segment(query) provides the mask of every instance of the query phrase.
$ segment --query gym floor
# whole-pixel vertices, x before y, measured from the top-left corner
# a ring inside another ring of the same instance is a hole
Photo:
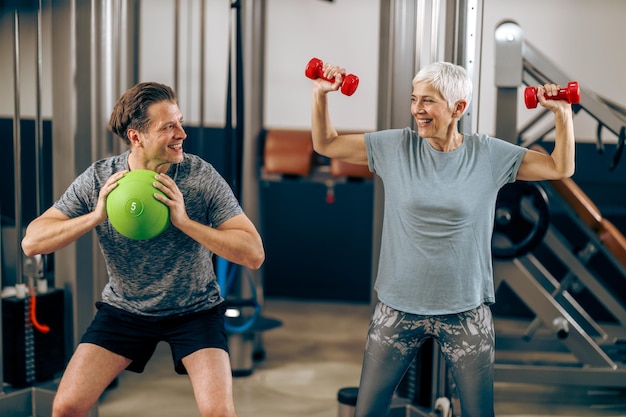
[[[280,320],[281,326],[263,333],[264,359],[256,363],[251,375],[234,378],[234,398],[239,417],[335,417],[338,413],[337,393],[340,388],[358,385],[364,340],[367,331],[370,305],[311,301],[271,299],[265,301],[263,316]],[[161,344],[142,375],[125,372],[118,379],[117,386],[106,391],[101,400],[98,413],[99,417],[155,416],[199,416],[187,377],[174,374],[168,346]],[[527,384],[496,383],[496,415],[500,417],[594,416],[626,417],[626,390],[598,391],[593,389],[540,386]]]

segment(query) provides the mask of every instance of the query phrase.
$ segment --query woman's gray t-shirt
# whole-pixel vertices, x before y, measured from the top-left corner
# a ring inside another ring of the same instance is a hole
[[[137,314],[151,316],[167,316],[209,309],[223,301],[213,268],[212,252],[171,225],[160,235],[152,239],[141,241],[126,238],[115,230],[107,219],[95,228],[107,268],[108,281],[102,293],[102,300],[115,307]],[[167,173],[176,183],[183,195],[188,216],[197,222],[216,228],[225,221],[243,212],[229,185],[211,164],[192,154],[184,154],[183,162],[172,165]],[[128,152],[95,162],[72,183],[53,206],[72,219],[95,210],[101,187],[113,173],[127,169]],[[78,279],[94,279],[86,276]]]
[[[499,189],[505,184],[514,181],[518,170],[527,149],[502,140],[482,135],[465,135],[461,146],[450,152],[439,152],[410,128],[369,133],[365,135],[369,168],[382,179],[384,186],[384,213],[379,264],[375,288],[381,301],[398,310],[414,314],[431,315],[451,314],[469,310],[484,303],[489,304],[495,302],[491,250],[495,205]]]

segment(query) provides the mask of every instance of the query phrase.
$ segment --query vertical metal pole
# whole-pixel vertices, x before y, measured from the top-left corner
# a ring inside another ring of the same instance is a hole
[[[196,35],[197,31],[193,24],[194,20],[194,11],[193,2],[187,1],[188,6],[186,10],[187,14],[185,24],[186,34],[183,38],[183,42],[186,47],[185,50],[185,54],[186,62],[184,67],[190,69],[192,66],[194,54],[194,48],[193,50],[194,43],[190,41],[184,41],[187,39],[193,39]],[[186,94],[185,95],[186,103],[185,108],[189,108],[192,109],[194,105],[192,98],[195,84],[195,80],[188,73],[182,76],[182,80],[184,81]],[[181,97],[178,97],[180,105]]]
[[[4,377],[3,360],[4,356],[3,349],[3,343],[4,337],[3,328],[2,305],[2,300],[0,297],[0,399],[4,393],[4,382],[3,375]],[[3,285],[2,262],[3,247],[2,240],[2,219],[0,215],[0,290],[2,289]],[[0,204],[0,214],[1,212],[1,201]]]
[[[0,297],[0,400],[4,392],[4,380],[3,357],[4,359],[3,346],[4,337],[3,328],[2,305],[2,300]],[[0,254],[4,253],[3,252],[3,248],[1,232],[2,232],[2,221],[0,217]],[[2,269],[0,266],[0,289],[2,288],[3,278]],[[0,262],[2,258],[0,255]],[[0,205],[0,211],[1,209],[1,203]]]
[[[513,22],[504,22],[497,27],[495,33],[495,84],[497,88],[496,127],[495,133],[497,137],[517,144],[517,115],[518,87],[522,84],[523,74],[523,54],[524,34],[520,26]]]
[[[204,144],[203,140],[204,134],[204,129],[205,97],[205,71],[206,27],[206,0],[200,0],[200,42],[199,47],[200,51],[199,56],[200,61],[199,68],[199,87],[200,91],[199,96],[199,109],[200,113],[199,122],[199,129],[198,140],[199,152],[202,156],[204,153]]]
[[[89,86],[91,99],[90,114],[89,159],[93,161],[109,156],[115,152],[115,142],[107,127],[108,118],[105,113],[113,106],[111,96],[115,94],[117,87],[115,74],[116,68],[114,59],[119,38],[119,32],[116,25],[117,0],[92,0],[92,6],[89,11],[91,20],[89,30],[92,51],[90,55],[91,81]],[[99,300],[100,292],[107,280],[106,268],[103,257],[101,255],[95,234],[91,234],[91,256],[93,260],[92,292],[87,299]]]
[[[3,344],[4,337],[3,328],[2,305],[2,299],[0,299],[0,400],[4,393],[4,378],[3,359],[4,361]],[[2,287],[3,278],[2,275],[2,268],[0,268],[0,290]],[[3,254],[2,236],[0,235],[0,254]],[[2,221],[0,218],[0,232],[1,234],[2,228]],[[0,208],[1,210],[1,203]]]
[[[92,146],[91,136],[92,85],[95,78],[91,57],[93,52],[92,27],[93,23],[91,18],[95,0],[91,2],[78,0],[52,0],[52,59],[52,72],[54,76],[52,84],[53,150],[53,195],[61,195],[75,178],[91,164]],[[93,234],[89,233],[73,244],[55,253],[55,284],[60,288],[65,288],[66,336],[66,352],[71,354],[80,336],[90,323],[94,312],[94,280],[95,269]]]
[[[480,48],[482,41],[483,14],[482,13],[484,0],[459,0],[459,4],[457,22],[458,29],[456,42],[457,46],[456,63],[466,68],[473,83],[473,100],[465,114],[462,117],[460,121],[460,130],[463,132],[471,133],[473,126],[476,126],[478,119],[478,92],[480,88]]]
[[[110,5],[110,1],[105,0],[95,4],[91,11],[91,38],[94,39],[94,52],[91,57],[91,65],[96,71],[96,82],[92,83],[91,88],[91,95],[98,98],[100,91],[112,87],[108,83],[109,79],[107,76],[110,72],[105,63],[110,52],[110,46],[111,32],[109,22],[106,11]],[[91,140],[93,157],[98,153],[102,151],[106,151],[111,149],[111,142],[103,139],[97,140],[101,133],[99,129],[92,129]],[[94,105],[91,110],[91,124],[96,127],[102,110],[99,100],[95,100]],[[103,34],[103,38],[101,42],[97,42],[97,33]]]
[[[36,19],[36,108],[35,121],[35,135],[36,149],[35,153],[36,205],[36,215],[42,214],[44,210],[45,196],[44,169],[43,161],[44,149],[42,107],[42,74],[43,60],[42,56],[43,40],[43,21],[42,17],[43,11],[43,7],[42,0],[38,0],[37,14]],[[41,269],[42,275],[38,278],[45,278],[48,266],[48,255],[42,255],[41,260]]]
[[[44,151],[43,134],[43,125],[41,113],[41,108],[42,60],[42,47],[43,43],[42,34],[42,0],[38,0],[38,5],[36,23],[36,78],[35,82],[36,88],[36,103],[35,126],[36,151],[35,155],[36,185],[36,211],[37,215],[41,214],[43,205],[44,195],[43,172],[43,167],[42,156]]]
[[[431,14],[431,32],[430,57],[430,62],[435,62],[441,60],[441,57],[439,52],[440,48],[441,39],[439,30],[440,26],[441,6],[441,0],[433,0],[431,6],[432,7]]]
[[[381,0],[381,7],[379,61],[378,100],[379,106],[377,122],[377,129],[399,128],[409,126],[413,123],[408,107],[406,96],[406,91],[410,88],[415,68],[419,66],[419,55],[418,50],[420,46],[421,34],[417,27],[418,17],[423,14],[422,5],[410,0]],[[374,195],[372,257],[371,282],[374,283],[378,269],[378,257],[380,249],[380,239],[382,231],[382,221],[384,209],[384,192],[381,180],[377,176],[374,181]],[[371,295],[370,299],[372,306],[376,303],[377,297],[372,285]],[[402,68],[401,72],[395,69]]]
[[[179,24],[180,16],[180,0],[175,0],[174,5],[174,46],[174,85],[173,87],[175,92],[178,94],[179,89],[180,77],[180,67],[179,38],[180,22]]]
[[[22,220],[21,211],[22,207],[20,179],[21,177],[21,129],[20,125],[21,121],[20,106],[20,63],[19,14],[17,6],[14,12],[14,106],[13,134],[14,146],[14,182],[15,214],[16,256],[16,284],[23,284],[23,260],[21,252],[22,228]]]
[[[128,78],[127,82],[129,86],[135,85],[139,79],[140,68],[139,63],[139,55],[140,38],[139,34],[140,26],[140,10],[141,0],[126,0],[127,4],[126,10],[127,14],[126,19],[126,29],[130,31],[133,35],[128,37],[129,42],[126,57],[127,57],[126,64],[128,72]]]
[[[14,102],[15,109],[14,126],[14,188],[15,208],[16,260],[16,286],[22,286],[22,284],[26,284],[26,290],[25,294],[21,294],[21,290],[18,289],[18,296],[24,296],[24,322],[25,330],[24,334],[25,354],[25,372],[26,382],[30,384],[34,381],[35,374],[34,363],[34,346],[32,328],[30,321],[29,310],[29,286],[33,283],[24,283],[23,272],[23,260],[21,248],[22,232],[22,214],[21,171],[21,132],[20,125],[21,121],[20,104],[20,55],[19,22],[19,11],[17,6],[14,12]]]
[[[122,12],[122,8],[120,4],[120,0],[113,0],[113,8],[111,17],[112,23],[112,31],[114,38],[113,48],[114,52],[110,62],[107,62],[108,65],[112,65],[113,69],[113,75],[112,73],[114,91],[119,92],[121,89],[121,84],[120,80],[121,76],[121,62],[122,40],[128,35],[123,32],[123,26],[121,20]]]
[[[244,90],[243,99],[244,114],[243,123],[243,141],[241,177],[241,204],[248,216],[255,225],[260,226],[259,183],[259,175],[261,162],[258,150],[258,142],[260,133],[263,127],[263,103],[265,40],[265,0],[243,0],[241,8],[243,27],[241,35],[242,39],[243,54],[246,58],[242,64]],[[263,268],[256,271],[249,271],[255,286],[257,302],[263,307],[264,301],[264,287]],[[264,352],[262,333],[257,333],[255,339],[254,352]],[[242,295],[250,295],[249,291]]]
[[[243,208],[254,224],[260,225],[259,186],[259,172],[261,163],[257,145],[259,135],[263,127],[264,88],[265,24],[265,0],[247,0],[242,2],[243,40],[243,55],[247,58],[243,63],[244,95],[243,99],[244,113],[244,134],[241,194]]]
[[[245,92],[244,85],[243,62],[243,38],[246,30],[242,16],[243,14],[242,9],[246,6],[242,3],[236,0],[233,4],[235,12],[235,66],[235,108],[236,124],[235,137],[236,137],[232,163],[232,167],[234,167],[234,177],[233,182],[236,195],[241,199],[242,187],[242,171],[243,147],[245,128],[244,123],[245,115],[244,98]]]

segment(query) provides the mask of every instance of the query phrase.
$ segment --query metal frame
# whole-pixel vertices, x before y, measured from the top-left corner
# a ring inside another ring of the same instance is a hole
[[[243,148],[241,201],[243,209],[254,224],[260,224],[259,187],[261,158],[257,148],[258,138],[263,126],[263,101],[265,41],[265,0],[244,0],[241,5],[242,9],[242,36],[243,54],[246,58],[243,63],[244,95],[244,141]],[[262,271],[249,271],[257,288],[257,295],[258,301],[263,302],[263,276]]]
[[[517,92],[519,86],[550,83],[564,84],[571,80],[570,76],[564,72],[537,48],[525,40],[523,31],[517,23],[510,21],[500,23],[495,32],[496,48],[495,82],[497,90],[496,136],[514,143],[522,143],[521,135],[542,118],[545,113],[540,115],[521,130],[517,131],[517,107],[519,102]],[[626,124],[626,109],[597,94],[589,88],[583,85],[580,89],[580,103],[575,106],[575,111],[584,110],[602,126],[618,136]],[[523,141],[526,147],[530,145],[552,130],[554,126],[549,126],[547,130],[535,137]]]
[[[553,361],[535,359],[532,363],[525,362],[511,363],[496,361],[495,370],[495,380],[501,382],[534,383],[560,385],[574,385],[608,387],[626,387],[626,367],[616,361],[610,356],[611,347],[619,337],[609,337],[609,333],[603,330],[593,337],[584,327],[590,323],[580,323],[571,312],[572,305],[568,305],[551,294],[556,287],[555,281],[534,256],[530,254],[512,261],[494,261],[494,275],[501,278],[498,283],[505,282],[550,329],[554,323],[562,319],[567,321],[569,328],[566,338],[559,340],[554,335],[542,341],[549,343],[551,352],[571,353],[574,357],[557,364]],[[517,343],[513,342],[506,347],[521,353],[525,351],[539,352],[548,350],[537,348],[542,342],[531,344],[523,341],[520,335]],[[544,284],[548,280],[553,286]]]
[[[505,282],[518,294],[531,310],[537,314],[548,327],[562,318],[569,323],[569,335],[560,341],[584,364],[590,366],[617,369],[615,362],[605,353],[594,339],[575,318],[568,308],[580,308],[570,299],[565,301],[558,300],[551,294],[554,289],[558,287],[558,283],[531,253],[516,259],[512,261],[494,261],[494,269],[499,277],[504,277],[500,282]],[[606,338],[605,334],[599,334],[600,339]]]
[[[20,9],[16,6],[13,12],[13,57],[14,117],[13,121],[14,179],[15,228],[16,248],[16,287],[31,284],[24,282],[24,262],[21,250],[22,230],[22,197],[20,180],[21,176],[21,136],[20,125],[21,121],[20,104]],[[23,411],[29,415],[40,416],[50,415],[54,390],[42,387],[32,387],[16,389],[5,387],[3,379],[4,374],[2,344],[4,338],[2,322],[2,308],[0,308],[0,414],[5,415],[13,414],[16,410]],[[35,130],[36,140],[36,185],[40,187],[40,155],[42,143],[40,86],[41,82],[41,2],[39,2],[35,21],[36,41],[36,122]],[[41,203],[39,187],[36,196],[37,211],[39,211]],[[27,379],[32,378],[29,382],[34,382],[34,368],[27,374]],[[32,328],[26,325],[26,337],[32,337]],[[0,255],[2,252],[2,243],[0,238]],[[2,282],[2,276],[0,271],[0,285]],[[29,293],[21,294],[27,297]],[[26,299],[25,306],[29,305]]]
[[[587,248],[577,252],[571,245],[567,244],[566,240],[554,226],[550,227],[544,239],[544,243],[561,262],[570,268],[570,273],[598,299],[621,325],[626,329],[626,307],[617,299],[613,293],[600,283],[586,265],[597,254],[601,253],[612,266],[622,277],[626,277],[626,267],[607,250],[596,234],[577,217],[570,208],[564,207],[569,217],[587,237],[588,241]],[[585,253],[585,249],[589,250],[592,253]]]
[[[518,364],[495,362],[496,381],[613,387],[626,387],[626,369],[617,353],[616,344],[626,336],[626,308],[585,265],[600,251],[622,276],[626,278],[626,269],[603,245],[593,230],[584,224],[563,200],[562,208],[566,214],[588,238],[587,250],[576,252],[555,226],[551,225],[542,243],[557,259],[570,269],[566,277],[559,282],[531,253],[511,261],[494,261],[494,276],[496,287],[505,281],[536,315],[536,319],[520,338],[505,347],[529,352],[535,347],[539,353],[546,346],[537,341],[527,342],[541,324],[554,332],[557,324],[562,332],[560,341],[553,335],[551,339],[552,348],[572,355],[573,362]],[[518,89],[522,84],[547,83],[566,83],[570,78],[534,47],[525,41],[522,29],[514,22],[503,22],[496,30],[496,66],[495,81],[497,92],[496,136],[528,147],[553,129],[551,124],[537,135],[522,143],[522,136],[533,126],[542,120],[546,112],[540,113],[518,132],[517,125]],[[581,87],[581,101],[576,110],[583,109],[616,135],[626,123],[623,110],[607,105],[608,100],[601,98],[585,87]],[[619,324],[610,329],[595,322],[576,301],[569,291],[569,286],[574,280],[583,285],[615,317]]]
[[[0,415],[12,415],[17,411],[23,411],[24,415],[43,416],[50,415],[55,390],[43,386],[15,389],[5,387],[3,379],[4,374],[2,345],[3,343],[2,308],[0,308]],[[14,94],[14,128],[13,137],[14,159],[15,236],[17,248],[21,247],[22,233],[22,199],[20,179],[21,175],[21,137],[20,126],[21,120],[20,101],[20,10],[17,5],[13,12],[13,72]],[[40,86],[41,82],[41,2],[39,2],[35,21],[36,41],[36,107],[36,160],[37,186],[40,187],[40,155],[42,142]],[[24,265],[22,253],[19,249],[16,252],[16,285],[33,284],[24,282]],[[36,197],[37,210],[40,210],[40,195],[39,188]],[[32,337],[32,327],[25,330],[26,335]],[[2,239],[0,239],[0,255],[2,252]],[[33,375],[26,375],[34,379],[34,369],[32,369]],[[2,275],[0,271],[0,286],[2,283]]]
[[[134,60],[136,46],[135,37],[126,35],[136,29],[137,0],[82,1],[78,0],[52,0],[44,2],[39,0],[37,9],[36,100],[37,104],[36,129],[38,151],[41,147],[41,116],[40,112],[41,90],[41,13],[51,14],[49,30],[53,49],[51,67],[54,74],[52,86],[53,117],[53,137],[63,140],[53,140],[53,195],[60,195],[72,180],[95,159],[103,157],[113,152],[116,146],[106,127],[108,121],[102,116],[102,108],[110,108],[122,85],[134,81],[136,64]],[[88,234],[69,247],[55,253],[54,287],[65,289],[65,350],[67,359],[78,342],[79,337],[89,324],[94,312],[94,304],[99,296],[99,283],[105,280],[106,272],[94,235]],[[51,381],[24,389],[0,391],[0,414],[12,414],[44,416],[50,414],[57,381]],[[17,270],[18,278],[23,278],[21,253],[18,249]],[[16,190],[19,190],[19,153],[16,159]],[[91,417],[97,416],[97,406],[88,412]],[[16,71],[15,80],[16,90],[19,85],[19,71]],[[17,233],[17,248],[21,242],[21,228]],[[19,104],[16,104],[16,119],[19,127]],[[38,194],[38,212],[41,212],[41,202]],[[19,53],[19,45],[15,44],[16,53]],[[20,33],[16,23],[16,36]],[[16,209],[18,218],[21,209]],[[18,196],[16,206],[21,202]],[[38,176],[42,174],[38,167]]]

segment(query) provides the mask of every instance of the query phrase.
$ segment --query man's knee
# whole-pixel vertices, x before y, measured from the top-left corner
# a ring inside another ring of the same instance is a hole
[[[237,417],[235,411],[234,406],[226,404],[209,404],[205,405],[199,405],[200,413],[202,417]]]
[[[52,412],[52,417],[82,417],[87,415],[93,405],[89,404],[82,404],[72,399],[65,397],[57,395],[54,399],[53,403]]]

